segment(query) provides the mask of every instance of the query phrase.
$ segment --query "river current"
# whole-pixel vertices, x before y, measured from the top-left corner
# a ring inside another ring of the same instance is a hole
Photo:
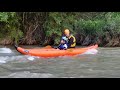
[[[14,47],[12,46],[0,46],[0,78],[120,78],[120,47],[109,48],[107,47],[100,47],[96,50],[93,49],[93,50],[88,51],[83,54],[75,56],[69,57],[67,56],[50,58],[34,57],[33,56],[23,55],[16,51]],[[23,47],[32,48],[37,46],[25,46]]]

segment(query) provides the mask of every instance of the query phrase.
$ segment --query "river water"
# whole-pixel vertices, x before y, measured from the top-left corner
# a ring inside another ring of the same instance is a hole
[[[120,47],[112,48],[104,48],[100,47],[96,50],[92,50],[85,53],[84,54],[71,57],[63,56],[65,57],[46,58],[35,57],[24,55],[22,55],[16,51],[14,47],[10,46],[5,46],[7,47],[1,46],[0,47],[0,78],[120,78]],[[28,48],[31,47],[36,47],[34,46],[23,46]]]

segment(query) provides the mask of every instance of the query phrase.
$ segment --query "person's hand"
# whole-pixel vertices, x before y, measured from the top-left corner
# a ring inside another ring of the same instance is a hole
[[[61,40],[61,44],[64,44],[64,42],[65,41]]]

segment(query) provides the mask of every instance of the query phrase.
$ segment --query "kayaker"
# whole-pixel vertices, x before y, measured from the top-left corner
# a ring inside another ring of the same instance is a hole
[[[61,40],[60,44],[57,48],[61,50],[65,50],[69,47],[67,46],[68,40],[66,36],[65,36],[63,36]]]
[[[68,48],[75,48],[76,44],[76,38],[71,34],[69,29],[65,29],[64,31],[64,35],[68,38],[68,43],[67,44]]]

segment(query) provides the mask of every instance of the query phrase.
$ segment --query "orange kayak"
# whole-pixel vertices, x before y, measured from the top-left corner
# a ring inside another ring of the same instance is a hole
[[[25,55],[37,56],[44,57],[52,57],[65,56],[69,56],[78,55],[84,53],[88,50],[90,49],[94,49],[98,48],[98,45],[97,44],[95,45],[82,48],[73,48],[65,50],[63,50],[55,49],[51,47],[39,48],[27,49],[20,47],[16,46],[17,51]]]

